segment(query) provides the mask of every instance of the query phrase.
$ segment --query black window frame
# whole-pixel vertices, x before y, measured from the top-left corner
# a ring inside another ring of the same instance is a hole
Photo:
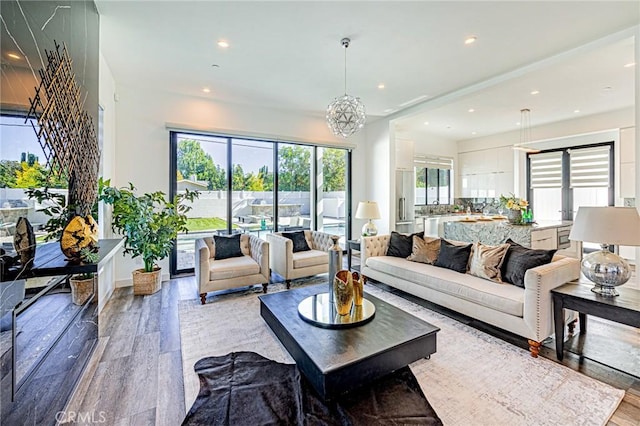
[[[428,187],[428,176],[429,170],[437,170],[437,195],[436,199],[437,203],[432,201],[431,205],[432,204],[438,204],[450,205],[452,200],[451,169],[447,169],[428,167],[415,167],[416,181],[418,177],[418,169],[424,169],[424,182],[425,180],[424,194],[425,204],[415,204],[418,205],[430,205],[427,191]],[[448,178],[448,193],[447,197],[449,202],[443,204],[440,198],[440,188],[444,187],[441,181],[441,172],[447,172]],[[420,189],[416,187],[416,192]]]
[[[281,145],[293,145],[312,147],[310,173],[314,173],[311,177],[311,200],[314,204],[312,208],[313,216],[311,222],[311,230],[317,230],[317,213],[316,208],[319,197],[319,192],[316,184],[317,174],[317,148],[332,148],[346,150],[346,169],[347,179],[345,199],[347,204],[345,214],[345,240],[352,240],[352,158],[353,152],[352,148],[329,145],[306,143],[283,140],[272,140],[239,135],[234,135],[184,130],[169,130],[169,137],[169,195],[172,200],[177,194],[177,159],[178,135],[204,136],[222,138],[227,139],[227,217],[227,232],[232,233],[232,210],[233,210],[231,193],[233,192],[232,179],[233,170],[232,165],[233,161],[232,152],[233,141],[238,139],[269,143],[273,144],[274,177],[273,190],[275,195],[273,199],[274,219],[274,232],[278,232],[278,193],[279,149]],[[194,274],[194,268],[177,269],[177,241],[175,239],[169,260],[171,277]]]

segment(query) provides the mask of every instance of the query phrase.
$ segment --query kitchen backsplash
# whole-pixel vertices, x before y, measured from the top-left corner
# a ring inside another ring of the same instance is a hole
[[[481,212],[485,209],[490,209],[489,213],[497,213],[497,209],[499,205],[499,198],[454,198],[454,204],[431,205],[415,206],[415,215],[418,216],[432,215],[452,213],[456,211],[455,207],[457,206],[459,211],[466,211],[468,206],[472,212]]]
[[[458,211],[466,211],[467,207],[470,207],[472,212],[477,213],[482,213],[485,209],[488,214],[496,214],[499,203],[499,198],[454,198],[454,204],[440,205],[431,205],[415,206],[415,217],[430,215],[440,215],[449,213],[453,213],[456,211],[455,207],[458,206]],[[636,207],[636,202],[635,198],[624,198],[623,206],[628,207]]]

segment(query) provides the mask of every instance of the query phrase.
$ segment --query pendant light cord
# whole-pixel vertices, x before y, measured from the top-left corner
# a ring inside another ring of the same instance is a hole
[[[344,45],[344,62],[345,66],[344,75],[344,88],[345,96],[347,93],[346,89],[347,85],[347,52],[348,44]]]

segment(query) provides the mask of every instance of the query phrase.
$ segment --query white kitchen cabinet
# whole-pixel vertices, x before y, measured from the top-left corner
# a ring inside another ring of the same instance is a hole
[[[396,139],[396,170],[410,171],[414,171],[414,141],[410,140]]]
[[[503,173],[513,173],[514,169],[514,151],[511,146],[496,148],[497,162],[496,171]]]
[[[487,197],[492,198],[496,198],[503,194],[514,192],[513,172],[514,168],[514,155],[511,147],[501,147],[477,151],[460,153],[458,156],[458,196],[465,198]]]
[[[531,249],[543,249],[548,250],[557,249],[557,228],[546,228],[548,229],[536,230],[531,232]]]

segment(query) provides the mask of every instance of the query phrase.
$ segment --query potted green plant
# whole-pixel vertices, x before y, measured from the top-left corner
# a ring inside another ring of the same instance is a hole
[[[72,302],[77,305],[83,305],[92,294],[93,294],[95,286],[94,279],[95,281],[95,274],[91,272],[73,275],[69,280],[72,294]],[[81,250],[80,257],[81,262],[86,263],[95,263],[99,260],[98,253],[86,248]]]
[[[144,268],[133,271],[133,278],[134,294],[153,294],[161,288],[161,269],[156,263],[169,255],[178,233],[187,231],[187,218],[186,214],[192,207],[183,201],[192,201],[199,196],[199,192],[187,190],[176,196],[173,201],[166,200],[164,192],[158,191],[136,196],[134,185],[130,183],[128,187],[118,188],[109,186],[109,181],[105,181],[101,188],[99,199],[113,206],[112,219],[112,229],[122,235],[124,239],[124,254],[130,254],[133,258],[142,257]]]

